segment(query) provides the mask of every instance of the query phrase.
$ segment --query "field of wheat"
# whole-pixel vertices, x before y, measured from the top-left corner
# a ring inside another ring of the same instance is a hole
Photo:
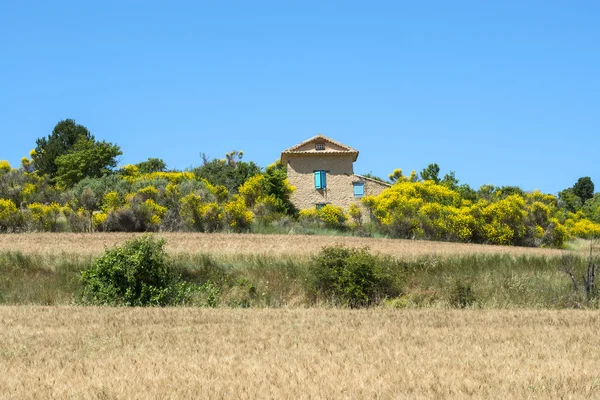
[[[159,309],[36,307],[0,307],[0,398],[14,399],[63,398],[97,399],[238,398],[244,399],[391,398],[598,398],[600,394],[600,353],[596,350],[600,313],[588,311],[453,311],[368,310],[364,311],[313,309],[280,310],[264,309]]]
[[[565,253],[561,250],[484,245],[413,240],[366,238],[339,236],[288,235],[231,234],[174,233],[159,233],[167,242],[167,251],[173,254],[191,254],[234,255],[261,255],[295,257],[305,257],[316,253],[324,246],[340,244],[353,247],[369,247],[372,252],[404,258],[410,258],[424,256],[433,256],[442,257],[446,256],[478,254],[499,254],[539,256],[559,256]],[[64,233],[27,233],[0,235],[0,251],[20,251],[24,253],[97,255],[103,252],[105,248],[120,244],[138,235],[134,233],[90,233],[86,234]]]

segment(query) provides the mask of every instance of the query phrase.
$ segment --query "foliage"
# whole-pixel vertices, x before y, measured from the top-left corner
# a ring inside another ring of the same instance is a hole
[[[11,166],[9,162],[5,160],[0,160],[0,175],[3,174],[10,172],[11,168]]]
[[[318,224],[322,224],[324,227],[334,229],[345,229],[345,223],[348,219],[348,216],[342,208],[331,204],[327,204],[319,209],[307,209],[299,211],[299,219],[308,223]]]
[[[246,162],[242,161],[243,156],[243,152],[239,151],[233,151],[226,154],[225,159],[214,159],[209,161],[207,157],[203,154],[203,164],[192,171],[199,178],[206,179],[210,184],[224,186],[230,193],[237,193],[237,190],[247,179],[260,173],[260,168],[253,162]]]
[[[573,192],[576,196],[580,198],[582,203],[585,203],[587,200],[592,198],[594,194],[594,184],[590,177],[583,177],[578,179],[578,181],[574,184],[573,188]]]
[[[249,230],[252,222],[254,218],[254,214],[247,207],[244,198],[240,195],[235,195],[232,201],[225,204],[224,209],[228,225],[236,232],[241,232]]]
[[[148,160],[139,163],[135,165],[135,166],[140,174],[147,174],[155,172],[165,172],[167,166],[165,162],[161,159],[157,158],[148,158]]]
[[[22,217],[20,212],[12,201],[7,199],[0,199],[0,232],[14,231],[20,224]]]
[[[190,194],[181,198],[180,203],[180,215],[188,229],[203,232],[214,232],[222,229],[224,222],[224,211],[221,205],[215,202],[203,202],[201,196],[195,193],[190,193]]]
[[[465,308],[471,306],[475,301],[475,297],[472,288],[470,284],[461,282],[461,281],[457,279],[450,293],[450,304],[458,308]]]
[[[144,306],[160,306],[181,304],[190,291],[190,287],[181,281],[177,273],[170,265],[164,250],[164,240],[159,240],[147,235],[132,240],[121,246],[106,250],[104,255],[95,260],[90,268],[82,272],[81,279],[83,283],[83,301],[88,304],[109,305]]]
[[[559,192],[558,196],[560,203],[561,208],[562,208],[569,212],[574,213],[578,212],[582,207],[583,203],[580,197],[575,194],[573,188],[569,188]]]
[[[81,140],[94,140],[93,136],[85,126],[78,124],[72,119],[58,121],[51,134],[46,138],[40,138],[35,141],[37,145],[32,155],[38,173],[42,175],[47,174],[54,178],[58,170],[58,167],[55,162],[57,158],[66,154],[74,148],[76,143]]]
[[[116,157],[122,154],[119,146],[103,141],[98,143],[92,139],[80,139],[75,144],[72,150],[65,154],[58,156],[54,161],[57,168],[56,175],[56,180],[59,185],[63,187],[71,187],[86,177],[96,178],[106,174],[110,173],[117,164]]]
[[[56,231],[58,226],[58,219],[61,213],[61,206],[55,202],[48,205],[37,203],[32,203],[27,206],[28,211],[27,218],[34,226],[34,230],[43,231]]]
[[[413,169],[408,177],[404,176],[403,173],[402,169],[395,169],[392,173],[388,175],[389,180],[393,183],[398,182],[414,182],[418,181],[419,177]]]
[[[392,261],[369,254],[368,249],[357,249],[338,246],[339,247],[325,247],[314,259],[309,269],[311,276],[310,287],[316,294],[335,304],[347,306],[354,308],[374,305],[387,298],[396,296],[400,294],[400,290],[398,282],[391,267]]]
[[[420,176],[422,180],[431,180],[435,182],[435,183],[439,183],[440,181],[439,175],[440,169],[439,165],[435,163],[431,163],[433,164],[429,164],[426,168],[421,171]]]
[[[436,185],[431,179],[423,182],[398,182],[377,196],[368,196],[362,200],[374,216],[381,230],[392,237],[413,238],[511,245],[562,247],[568,236],[567,230],[559,220],[560,215],[555,197],[535,192],[527,195],[517,188],[507,187],[502,188],[484,187],[480,188],[481,198],[476,202],[462,198],[459,192],[453,190],[442,184]]]

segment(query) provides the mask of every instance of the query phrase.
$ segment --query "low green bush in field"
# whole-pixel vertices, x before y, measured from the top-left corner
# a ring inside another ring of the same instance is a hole
[[[341,246],[324,247],[309,267],[311,278],[309,282],[310,288],[314,291],[317,297],[323,297],[337,305],[344,305],[353,308],[372,306],[389,297],[400,295],[399,271],[392,268],[396,263],[391,259],[373,255],[366,249],[349,248]]]
[[[145,235],[127,242],[121,246],[106,250],[105,254],[94,261],[93,265],[88,269],[82,272],[83,292],[84,303],[95,304],[137,306],[160,306],[180,304],[195,290],[194,286],[181,281],[179,275],[169,263],[164,248],[165,240],[158,240],[149,235]]]

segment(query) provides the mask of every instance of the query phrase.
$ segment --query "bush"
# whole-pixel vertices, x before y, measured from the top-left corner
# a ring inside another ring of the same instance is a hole
[[[475,297],[471,285],[467,283],[464,283],[459,280],[457,280],[454,284],[450,293],[450,302],[454,307],[461,308],[465,308],[471,306],[475,301]]]
[[[319,255],[314,259],[310,269],[311,278],[310,283],[310,289],[314,291],[317,296],[321,296],[337,305],[349,306],[353,308],[373,306],[386,298],[400,295],[399,270],[393,271],[391,267],[394,261],[390,259],[372,255],[365,249],[356,249],[339,246],[323,248]]]
[[[106,250],[105,254],[96,260],[88,270],[82,272],[81,280],[84,286],[83,295],[83,302],[90,304],[138,306],[148,306],[152,305],[161,306],[178,304],[183,302],[193,290],[193,286],[182,282],[179,276],[168,262],[164,248],[164,239],[156,240],[151,235],[146,235],[127,242],[121,246]]]
[[[0,232],[4,232],[12,230],[14,231],[20,225],[22,220],[22,216],[20,212],[12,201],[7,199],[0,199]]]

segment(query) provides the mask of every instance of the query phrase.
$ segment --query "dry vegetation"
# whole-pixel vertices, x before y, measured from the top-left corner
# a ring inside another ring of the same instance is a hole
[[[36,398],[135,398],[139,399],[192,398],[271,398],[276,399],[357,398],[597,398],[600,394],[600,354],[597,350],[597,328],[600,323],[600,313],[587,311],[412,311],[377,310],[359,311],[313,309],[307,310],[161,309],[40,307],[0,307],[0,397],[13,399]]]
[[[406,258],[432,255],[441,257],[455,255],[483,254],[487,255],[498,254],[541,256],[559,256],[565,253],[560,250],[455,243],[413,240],[364,238],[337,236],[285,235],[235,234],[167,233],[159,234],[167,240],[167,251],[174,254],[182,254],[243,255],[256,254],[273,256],[302,257],[314,254],[324,246],[339,244],[355,247],[369,247],[372,252]],[[67,253],[85,255],[96,255],[102,253],[106,248],[122,243],[139,234],[127,233],[102,233],[84,234],[62,233],[28,233],[0,235],[0,251],[21,251],[25,253],[58,254]]]

